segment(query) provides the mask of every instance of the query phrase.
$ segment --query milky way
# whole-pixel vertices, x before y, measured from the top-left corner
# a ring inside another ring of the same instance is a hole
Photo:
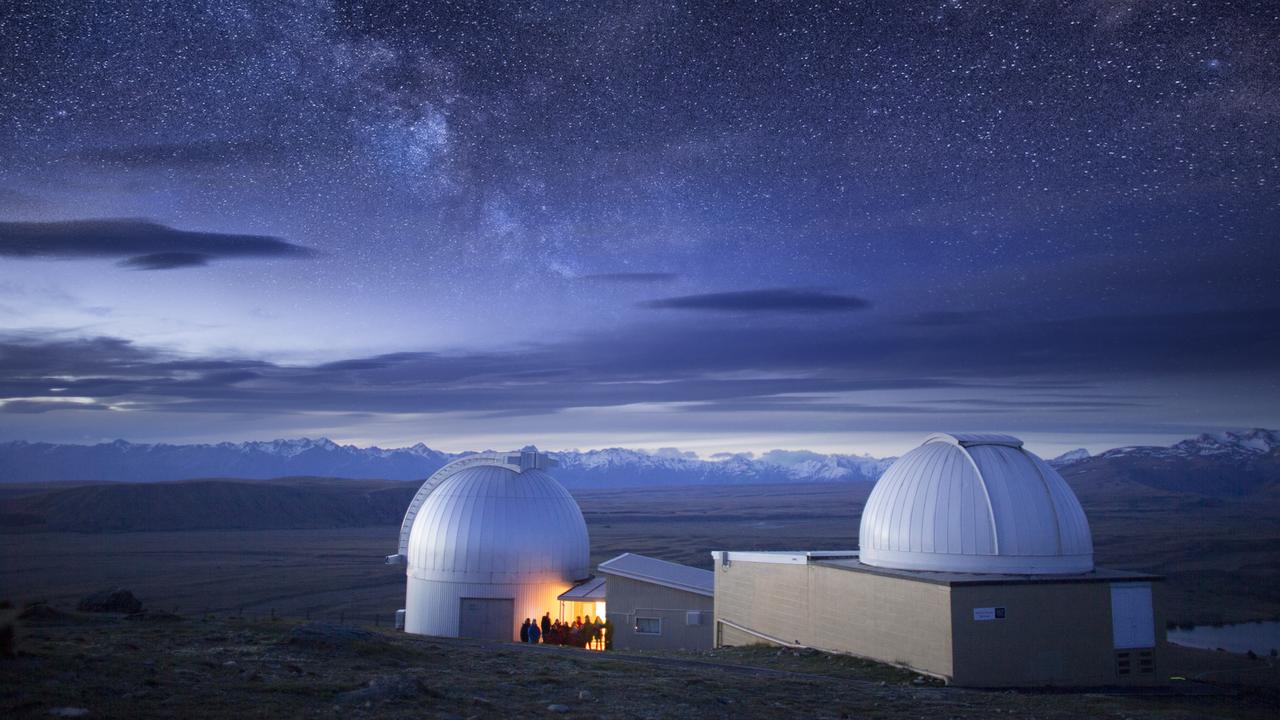
[[[0,6],[0,331],[0,396],[24,412],[0,412],[0,435],[75,440],[268,436],[315,431],[353,440],[479,442],[539,433],[554,443],[659,442],[708,449],[776,442],[853,448],[864,435],[958,427],[1094,437],[1167,436],[1228,425],[1280,423],[1280,342],[1271,311],[1280,306],[1280,11],[1274,3],[1090,2],[1070,3],[808,3],[8,2]],[[100,383],[100,342],[138,354],[125,383]],[[82,233],[85,219],[112,228],[158,227],[160,247]],[[269,244],[273,252],[220,253],[224,235]],[[34,250],[6,228],[37,229],[60,244]],[[18,357],[57,358],[58,367],[16,363]],[[1089,401],[1063,406],[1062,393]]]

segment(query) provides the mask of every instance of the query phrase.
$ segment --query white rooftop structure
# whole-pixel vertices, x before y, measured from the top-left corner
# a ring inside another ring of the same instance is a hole
[[[558,599],[562,601],[585,602],[605,601],[607,597],[607,585],[606,578],[599,576],[595,576],[577,585],[560,595]]]
[[[451,462],[426,481],[412,502],[403,522],[399,554],[388,557],[390,562],[405,562],[408,577],[405,622],[407,632],[436,635],[511,638],[524,617],[537,617],[556,608],[558,595],[589,574],[589,537],[583,517],[573,497],[543,469],[553,464],[541,453],[526,451],[472,456]]]
[[[714,597],[714,572],[632,553],[624,553],[598,565],[598,570],[602,573],[655,584],[710,597]]]
[[[1089,525],[1077,498],[1061,476],[1039,457],[1024,448],[1021,440],[1003,434],[931,434],[922,445],[899,458],[876,483],[862,514],[860,530],[860,561],[865,565],[902,570],[1005,574],[1073,574],[1093,571],[1093,551]]]

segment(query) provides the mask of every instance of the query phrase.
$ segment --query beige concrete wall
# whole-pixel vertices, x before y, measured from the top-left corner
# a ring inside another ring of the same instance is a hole
[[[607,574],[607,612],[615,628],[613,647],[619,649],[710,649],[713,644],[714,627],[712,622],[713,598],[654,584]],[[660,618],[661,622],[661,635],[636,634],[634,620],[636,616]],[[688,611],[704,612],[703,624],[690,626],[685,616]]]
[[[952,619],[955,648],[955,684],[973,686],[1096,686],[1122,684],[1159,684],[1168,673],[1162,671],[1159,645],[1163,645],[1164,623],[1159,602],[1158,582],[1153,584],[1154,615],[1156,634],[1154,673],[1118,675],[1111,622],[1111,586],[1110,582],[981,586],[959,586],[952,589]],[[1005,607],[1004,620],[974,621],[973,608]]]
[[[1111,582],[1066,583],[1062,582],[951,586],[812,564],[757,563],[735,560],[730,566],[717,565],[715,611],[717,644],[729,646],[768,642],[767,638],[833,652],[847,653],[914,669],[959,685],[985,687],[1159,684],[1168,674],[1163,664],[1165,635],[1160,583],[1152,583],[1156,645],[1153,649],[1154,672],[1137,673],[1137,651],[1130,657],[1133,673],[1119,676],[1111,622]],[[974,621],[974,608],[1004,608],[1004,619]]]
[[[763,638],[732,628],[734,624],[778,640],[829,651],[852,654],[912,668],[944,678],[951,676],[950,607],[948,587],[813,565],[736,562],[716,568],[716,619],[720,643],[730,645],[764,642]]]
[[[813,585],[813,610],[815,623],[812,647],[849,653],[915,669],[945,679],[953,676],[950,590],[947,586],[819,566],[810,566]]]
[[[788,642],[807,645],[810,638],[809,585],[807,566],[802,564],[780,564],[747,562],[734,560],[728,567],[718,563],[715,572],[715,617]]]

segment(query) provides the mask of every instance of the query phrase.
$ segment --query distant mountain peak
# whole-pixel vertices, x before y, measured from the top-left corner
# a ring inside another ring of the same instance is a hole
[[[1200,434],[1195,437],[1180,441],[1168,447],[1156,446],[1137,446],[1118,448],[1104,452],[1099,457],[1145,457],[1158,458],[1226,457],[1244,459],[1270,454],[1280,448],[1280,431],[1262,428],[1254,428],[1246,430],[1232,430]]]
[[[1224,431],[1216,433],[1204,433],[1192,439],[1182,441],[1171,447],[1210,451],[1218,451],[1229,452],[1238,450],[1246,452],[1269,453],[1280,446],[1280,431],[1261,428],[1239,431]]]
[[[1091,457],[1091,453],[1086,448],[1079,448],[1064,453],[1050,460],[1049,463],[1055,466],[1064,466],[1085,460]]]

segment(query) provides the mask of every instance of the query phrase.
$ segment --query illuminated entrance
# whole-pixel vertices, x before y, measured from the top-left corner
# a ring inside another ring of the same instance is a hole
[[[572,623],[579,617],[585,623],[593,621],[598,617],[602,622],[607,619],[606,604],[606,581],[604,577],[593,577],[577,585],[557,597],[560,602],[560,619],[566,623]],[[603,629],[596,638],[585,647],[589,649],[604,650],[606,645]]]

